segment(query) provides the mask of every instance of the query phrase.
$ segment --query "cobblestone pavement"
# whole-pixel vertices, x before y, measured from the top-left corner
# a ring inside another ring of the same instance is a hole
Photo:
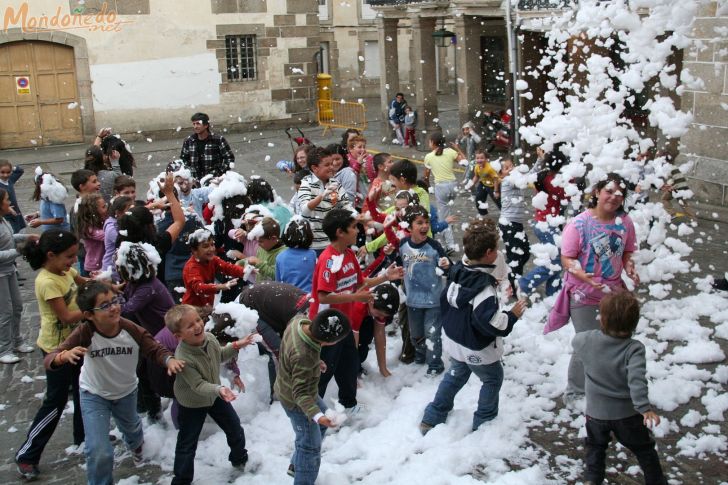
[[[0,484],[18,482],[13,459],[14,453],[23,441],[28,428],[40,404],[45,388],[44,375],[40,351],[22,357],[20,364],[0,366],[0,387],[4,390],[0,402]],[[266,131],[258,133],[226,135],[236,152],[236,169],[246,175],[255,173],[268,179],[285,200],[291,196],[290,179],[275,169],[275,161],[290,157],[291,149],[282,131]],[[29,201],[32,190],[32,172],[35,164],[42,163],[68,183],[71,171],[80,168],[85,145],[0,152],[0,158],[8,158],[15,163],[25,164],[26,174],[16,186],[21,207],[26,213],[35,210],[35,203]],[[728,223],[727,211],[711,207],[698,207],[700,219],[695,236],[703,239],[702,244],[691,244],[694,248],[693,259],[709,274],[720,274],[728,269],[726,234]],[[85,480],[84,460],[82,455],[69,454],[66,450],[71,444],[71,422],[68,409],[44,453],[40,466],[42,471],[41,483],[82,484]],[[728,477],[728,460],[711,455],[706,460],[690,459],[677,455],[675,442],[680,436],[671,436],[662,443],[661,454],[672,476],[687,484],[718,483]],[[181,143],[181,139],[134,143],[134,150],[139,166],[137,171],[138,191],[143,194],[148,180],[178,154]],[[560,474],[563,465],[552,457],[563,454],[574,457],[573,444],[578,442],[573,429],[563,434],[534,429],[530,436],[537,451],[551,463],[553,478],[565,479]],[[27,279],[21,289],[24,301],[24,313],[21,327],[29,342],[35,341],[39,324],[39,315],[33,288],[34,274],[25,261],[19,260],[20,273]],[[139,483],[154,482],[169,475],[151,463],[135,469],[128,454],[123,458],[124,446],[117,441],[116,450],[118,458],[115,473],[117,479],[138,475]],[[692,280],[696,274],[678,276],[672,292],[675,296],[694,293]],[[370,147],[410,157],[424,154],[377,143],[373,133],[370,137]],[[663,413],[672,419],[683,415],[689,407],[705,412],[698,398],[672,413]],[[462,197],[456,202],[456,210],[466,214],[474,213],[472,202]],[[324,143],[320,128],[307,128],[305,133],[318,144]],[[622,474],[619,483],[637,483],[634,479]],[[451,110],[440,117],[456,119]],[[726,341],[718,340],[724,351],[728,352]],[[482,470],[474,469],[473,476],[482,477]],[[722,434],[728,434],[728,427],[724,423],[721,427]],[[636,464],[630,457],[623,468]],[[713,371],[715,365],[700,366]],[[265,155],[271,155],[270,162],[264,162]],[[613,448],[610,460],[615,459]],[[73,201],[70,195],[67,206]],[[327,141],[336,141],[332,136]]]

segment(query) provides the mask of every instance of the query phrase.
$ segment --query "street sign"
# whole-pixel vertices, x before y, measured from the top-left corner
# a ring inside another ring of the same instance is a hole
[[[16,84],[17,94],[30,94],[30,86],[29,77],[25,76],[20,76],[15,78]]]

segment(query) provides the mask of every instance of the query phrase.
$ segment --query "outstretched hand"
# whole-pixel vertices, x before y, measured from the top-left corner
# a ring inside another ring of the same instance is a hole
[[[167,363],[167,372],[169,376],[174,375],[182,371],[185,365],[185,361],[174,358],[170,358]]]
[[[219,394],[222,399],[227,402],[231,402],[236,399],[237,396],[235,394],[232,390],[226,387],[222,386],[219,391]]]

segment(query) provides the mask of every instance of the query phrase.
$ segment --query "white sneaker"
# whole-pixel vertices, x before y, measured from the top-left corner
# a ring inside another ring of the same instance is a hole
[[[14,364],[19,362],[20,358],[12,352],[8,352],[1,356],[0,357],[0,363],[7,364]]]
[[[28,344],[24,343],[15,348],[16,352],[23,353],[30,353],[34,351],[35,350],[35,346]]]
[[[400,145],[403,143],[401,142],[397,139],[393,139],[392,142],[393,144]]]
[[[362,406],[359,404],[357,404],[353,407],[344,409],[345,414],[350,418],[355,416],[359,414],[362,410]]]

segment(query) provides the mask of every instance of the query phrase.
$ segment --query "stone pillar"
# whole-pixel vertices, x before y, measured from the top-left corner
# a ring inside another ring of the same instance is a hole
[[[398,40],[397,36],[398,18],[392,18],[378,17],[377,21],[379,37],[380,55],[380,92],[382,115],[382,135],[390,139],[392,132],[388,119],[388,104],[394,97],[397,92],[401,91],[399,84],[398,59]]]
[[[464,82],[456,81],[456,86],[458,97],[458,108],[461,127],[466,121],[474,121],[475,113],[482,107],[482,92],[483,82],[481,70],[480,50],[481,50],[480,30],[474,18],[463,15],[454,18],[456,39],[455,51],[456,73],[458,78]]]
[[[433,120],[438,117],[438,112],[435,68],[436,64],[435,60],[436,48],[432,34],[435,28],[436,18],[431,18],[411,17],[414,52],[414,56],[412,60],[415,77],[414,81],[419,130],[425,129],[429,133],[440,128]]]

